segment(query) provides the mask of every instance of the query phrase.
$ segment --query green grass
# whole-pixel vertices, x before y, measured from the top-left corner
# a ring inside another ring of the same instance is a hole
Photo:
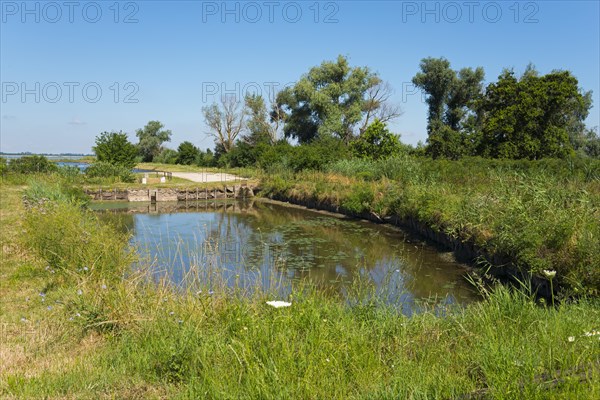
[[[539,306],[526,289],[495,288],[483,301],[464,308],[434,309],[407,318],[394,308],[380,303],[364,287],[356,291],[356,301],[345,302],[319,293],[308,285],[298,287],[287,299],[293,306],[277,309],[265,305],[274,295],[258,291],[251,294],[217,285],[211,295],[205,282],[195,280],[187,293],[163,284],[151,284],[144,269],[131,273],[132,252],[127,248],[127,236],[97,219],[96,215],[61,197],[25,212],[20,201],[21,187],[1,186],[2,235],[2,298],[0,321],[3,327],[2,359],[9,362],[0,369],[0,398],[248,398],[283,399],[287,398],[376,399],[385,398],[444,399],[470,395],[497,399],[598,398],[600,394],[600,335],[585,335],[599,329],[600,305],[597,299],[585,297],[553,307]],[[336,176],[333,181],[342,186],[352,182]],[[361,189],[371,184],[361,182]]]

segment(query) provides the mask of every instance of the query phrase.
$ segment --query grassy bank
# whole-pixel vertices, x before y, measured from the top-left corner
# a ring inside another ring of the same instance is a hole
[[[576,160],[570,163],[556,160],[534,162],[526,161],[497,161],[469,159],[458,162],[423,160],[407,157],[376,162],[354,160],[335,163],[325,172],[302,172],[294,174],[286,171],[265,175],[262,180],[263,193],[268,196],[337,209],[345,213],[357,215],[370,215],[378,219],[393,216],[403,220],[413,220],[437,232],[441,232],[460,243],[469,243],[485,251],[490,259],[500,260],[528,274],[543,276],[543,270],[558,271],[554,281],[568,294],[600,294],[600,162]]]
[[[525,293],[499,287],[482,302],[463,309],[450,309],[443,318],[430,311],[408,318],[373,300],[359,301],[367,289],[359,291],[353,307],[322,295],[307,286],[295,291],[288,299],[292,307],[277,309],[265,305],[270,293],[257,292],[250,296],[197,280],[187,293],[176,292],[166,284],[150,284],[143,269],[132,271],[130,265],[137,257],[127,246],[127,237],[109,225],[103,224],[80,203],[77,191],[42,183],[26,190],[29,208],[25,209],[21,198],[25,187],[1,186],[2,250],[1,285],[2,365],[0,372],[0,398],[407,398],[456,398],[462,396],[498,398],[597,398],[600,394],[600,343],[593,330],[599,330],[600,308],[597,300],[582,299],[553,308],[540,307]]]

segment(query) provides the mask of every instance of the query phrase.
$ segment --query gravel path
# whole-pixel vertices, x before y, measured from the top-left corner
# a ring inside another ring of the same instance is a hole
[[[237,176],[225,173],[219,173],[203,172],[199,173],[193,172],[172,172],[172,176],[189,180],[195,182],[201,183],[218,182],[238,182],[243,179]]]

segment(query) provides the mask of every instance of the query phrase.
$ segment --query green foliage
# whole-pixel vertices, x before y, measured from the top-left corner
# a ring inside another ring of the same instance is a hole
[[[436,231],[444,232],[460,242],[473,243],[485,250],[493,261],[497,256],[503,266],[509,261],[526,274],[540,275],[543,269],[552,269],[558,272],[556,280],[565,290],[565,295],[585,293],[595,295],[600,293],[600,270],[594,267],[600,264],[600,228],[598,211],[600,207],[600,164],[599,160],[575,158],[567,160],[517,161],[489,160],[478,158],[466,158],[459,161],[404,158],[373,161],[355,159],[335,162],[329,165],[328,172],[346,175],[345,184],[339,184],[340,179],[330,175],[308,172],[286,175],[285,184],[270,175],[263,178],[263,189],[266,194],[303,200],[318,198],[320,203],[334,208],[339,207],[353,214],[372,212],[380,217],[395,216],[418,222]]]
[[[203,167],[212,167],[216,166],[216,163],[215,156],[211,150],[207,149],[205,152],[199,151],[199,153],[196,159],[196,165]]]
[[[135,182],[135,176],[130,168],[121,165],[117,165],[107,162],[99,161],[92,164],[86,169],[85,173],[88,178],[111,178],[115,182]]]
[[[171,140],[171,130],[163,130],[164,126],[160,121],[149,121],[143,128],[136,131],[136,135],[139,139],[138,148],[139,153],[142,157],[143,162],[152,162],[154,158],[159,155],[162,149],[162,144]]]
[[[383,159],[391,157],[398,154],[402,151],[402,146],[397,136],[389,132],[385,124],[376,119],[359,137],[350,144],[350,149],[354,156],[359,158],[374,159]]]
[[[347,143],[352,139],[354,126],[362,120],[367,90],[380,83],[380,79],[366,67],[351,67],[345,57],[339,56],[336,61],[325,61],[319,67],[314,67],[293,86],[280,92],[277,97],[277,105],[288,112],[285,120],[284,133],[287,137],[297,138],[300,143],[307,143],[318,137],[334,136]]]
[[[59,169],[54,162],[49,161],[46,157],[34,155],[32,156],[26,156],[10,160],[6,169],[8,172],[20,174],[48,173],[55,172]]]
[[[176,164],[178,160],[178,156],[179,156],[178,152],[172,149],[167,148],[163,148],[159,154],[154,158],[153,162],[157,163],[168,164]]]
[[[130,169],[134,167],[136,163],[135,159],[136,157],[137,151],[134,145],[130,143],[125,133],[121,132],[104,132],[97,136],[93,150],[96,155],[97,161],[123,167]]]
[[[58,176],[51,179],[49,178],[44,180],[34,179],[30,179],[24,193],[24,201],[31,206],[39,205],[43,206],[46,202],[50,202],[70,204],[77,206],[82,206],[89,203],[89,198],[80,187],[72,185],[68,178]]]
[[[429,107],[428,116],[428,123],[440,122],[442,119],[448,96],[456,79],[456,74],[450,67],[450,62],[444,58],[426,58],[421,61],[420,66],[421,72],[417,73],[412,80],[413,84],[424,91],[427,95],[427,103]]]
[[[265,102],[262,96],[258,95],[252,95],[248,94],[245,98],[245,106],[248,119],[246,123],[246,127],[248,134],[243,137],[243,141],[252,146],[256,146],[260,143],[275,144],[277,140],[277,133],[280,121],[277,113],[270,115],[267,110]],[[271,120],[272,124],[268,121]]]
[[[81,190],[67,185],[32,181],[25,195],[33,200],[42,198],[49,199],[50,203],[44,203],[42,210],[27,213],[24,224],[26,243],[54,270],[64,271],[66,279],[72,278],[76,274],[91,275],[106,281],[118,281],[123,271],[133,259],[124,245],[127,241],[126,236],[116,231],[109,226],[101,224],[94,213],[82,209],[80,200]]]
[[[7,159],[3,157],[0,157],[0,176],[2,176],[5,172],[6,171],[8,166]]]
[[[465,143],[466,139],[464,134],[453,129],[446,125],[439,122],[431,123],[431,129],[427,140],[428,144],[425,151],[427,155],[430,155],[433,159],[442,158],[446,158],[456,160],[460,158],[461,156],[466,155],[467,147]]]
[[[479,133],[478,102],[482,95],[482,84],[484,77],[484,71],[480,66],[474,70],[470,68],[464,68],[457,72],[450,68],[450,62],[444,58],[427,58],[420,61],[421,72],[417,73],[413,79],[413,83],[427,94],[427,102],[429,107],[428,120],[428,145],[425,152],[434,158],[445,158],[456,159],[473,151],[471,143]]]
[[[535,73],[525,74],[519,81],[512,71],[505,71],[499,76],[498,82],[488,85],[481,107],[484,111],[483,132],[480,151],[482,155],[497,158],[517,158],[539,159],[545,157],[567,157],[573,150],[569,134],[572,123],[581,123],[587,115],[590,103],[578,87],[578,80],[567,71],[556,71],[540,77]]]
[[[200,153],[199,149],[189,141],[184,141],[178,146],[177,153],[177,164],[190,165],[195,163]]]

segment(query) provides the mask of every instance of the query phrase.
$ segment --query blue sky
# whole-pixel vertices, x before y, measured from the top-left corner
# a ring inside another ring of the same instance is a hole
[[[487,82],[493,82],[506,66],[521,73],[528,63],[533,63],[541,73],[562,69],[571,70],[584,90],[593,90],[594,106],[586,122],[591,127],[600,125],[600,10],[598,1],[457,1],[453,2],[393,1],[255,1],[125,1],[91,2],[1,1],[0,78],[2,84],[0,149],[5,152],[90,152],[96,136],[102,131],[123,130],[135,141],[135,131],[151,120],[159,120],[173,132],[170,148],[187,139],[202,148],[213,147],[213,140],[207,136],[201,110],[225,91],[243,96],[245,90],[259,89],[265,96],[272,89],[294,82],[312,67],[341,54],[349,57],[352,65],[369,67],[395,88],[394,102],[399,103],[405,113],[390,126],[405,142],[413,144],[426,139],[426,106],[410,82],[424,57],[447,57],[454,69],[483,66]]]

